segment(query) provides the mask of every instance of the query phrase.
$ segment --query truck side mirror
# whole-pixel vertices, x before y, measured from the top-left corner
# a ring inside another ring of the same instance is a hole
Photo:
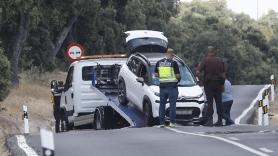
[[[138,77],[136,80],[137,82],[142,83],[142,87],[144,84],[144,78],[142,77]]]
[[[63,81],[58,81],[58,87],[64,87],[64,85]]]
[[[51,91],[53,94],[58,91],[58,84],[57,80],[52,80],[50,84],[51,90]]]

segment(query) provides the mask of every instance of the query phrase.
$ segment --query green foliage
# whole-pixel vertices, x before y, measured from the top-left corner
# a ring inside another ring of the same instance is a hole
[[[227,77],[235,84],[259,84],[269,82],[269,75],[274,72],[273,64],[277,64],[273,54],[276,53],[276,49],[271,49],[265,32],[261,30],[262,26],[258,24],[258,22],[243,14],[235,14],[228,9],[224,0],[220,1],[211,0],[206,2],[196,0],[189,3],[181,4],[179,15],[175,17],[171,18],[167,31],[167,35],[169,38],[170,44],[186,62],[194,69],[198,64],[204,55],[204,50],[210,45],[216,47],[218,55],[223,58],[227,62],[228,68]],[[274,39],[272,45],[276,43]],[[272,29],[273,26],[268,27]]]
[[[0,79],[0,101],[4,100],[4,98],[8,95],[10,83],[9,78],[9,62],[7,58],[4,54],[4,52],[2,48],[0,48],[0,76],[1,74]]]
[[[124,42],[125,36],[123,32],[128,30],[145,29],[163,31],[169,39],[169,46],[176,50],[178,54],[185,60],[188,65],[194,69],[204,55],[204,49],[209,45],[215,46],[219,56],[224,58],[228,65],[228,76],[234,84],[258,84],[268,82],[269,74],[278,73],[275,69],[278,67],[278,13],[274,11],[270,12],[257,21],[244,14],[236,14],[227,8],[227,4],[225,0],[211,0],[207,1],[193,0],[192,2],[182,3],[176,8],[172,4],[177,0],[54,0],[11,0],[9,1],[0,1],[1,14],[0,19],[0,38],[3,44],[1,45],[7,54],[12,38],[18,29],[19,17],[20,12],[27,13],[31,20],[29,36],[26,42],[22,48],[22,54],[19,61],[20,70],[28,70],[31,68],[37,68],[41,71],[46,71],[67,65],[64,61],[64,52],[68,44],[74,42],[82,44],[86,50],[86,54],[103,54],[125,52],[125,47]],[[50,52],[55,44],[57,38],[73,16],[78,16],[78,20],[73,25],[56,56],[56,65],[51,62]]]

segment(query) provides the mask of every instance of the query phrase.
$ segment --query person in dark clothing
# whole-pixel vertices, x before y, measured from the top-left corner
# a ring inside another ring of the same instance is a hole
[[[176,103],[178,96],[178,81],[179,83],[181,77],[180,74],[179,68],[177,62],[173,59],[175,55],[173,49],[168,49],[166,53],[166,58],[164,58],[160,60],[156,63],[155,72],[155,76],[159,78],[160,86],[160,98],[159,117],[161,126],[164,127],[165,123],[165,106],[167,102],[167,99],[169,99],[170,105],[170,125],[168,126],[174,126],[176,117]]]
[[[62,114],[60,108],[60,96],[53,96],[53,113],[55,120],[55,132],[58,133],[60,132],[60,124],[62,116],[60,115]]]
[[[60,126],[61,116],[62,118],[61,114],[60,105],[60,100],[61,96],[56,96],[60,91],[58,85],[57,87],[58,82],[56,80],[52,80],[54,81],[51,81],[51,92],[53,96],[52,97],[53,109],[53,113],[55,120],[55,132],[58,133],[60,132]]]
[[[213,112],[214,114],[213,105],[213,100],[215,100],[216,104],[217,111],[218,117],[218,121],[213,125],[218,126],[223,126],[222,118],[223,118],[222,94],[225,80],[225,70],[224,63],[222,59],[218,57],[216,57],[216,53],[213,47],[209,46],[207,49],[207,53],[205,58],[204,58],[200,64],[197,69],[197,73],[198,77],[203,70],[204,74],[204,88],[206,95],[208,104],[208,108],[207,113],[208,121],[205,126],[212,126],[213,124]]]

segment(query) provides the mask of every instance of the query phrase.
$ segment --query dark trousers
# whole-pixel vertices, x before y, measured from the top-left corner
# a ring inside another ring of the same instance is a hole
[[[208,104],[207,116],[209,120],[212,120],[213,118],[213,112],[214,114],[213,105],[213,101],[215,100],[217,111],[218,117],[218,121],[222,121],[223,115],[222,97],[222,85],[221,81],[209,81],[204,84],[204,87]]]
[[[160,87],[160,101],[159,112],[159,116],[160,124],[165,124],[165,107],[168,99],[169,99],[170,105],[170,121],[173,123],[175,123],[176,115],[176,103],[178,96],[178,88],[176,87]]]
[[[230,114],[231,109],[233,102],[233,100],[230,101],[224,102],[223,103],[223,108],[224,112],[223,117],[225,119],[226,123],[226,125],[234,124],[234,121],[231,119]]]

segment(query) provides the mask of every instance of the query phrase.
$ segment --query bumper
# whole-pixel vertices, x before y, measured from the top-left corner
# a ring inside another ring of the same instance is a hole
[[[176,106],[176,121],[193,122],[199,122],[203,120],[203,115],[202,117],[204,106],[205,108],[205,101],[190,100],[191,101],[187,100],[189,101],[185,101],[181,102],[177,101]],[[159,115],[159,100],[156,100],[155,102],[156,108],[153,110],[155,110],[153,113],[154,117],[158,117]],[[170,107],[169,103],[167,103],[166,106],[166,118],[168,118],[169,117]]]

